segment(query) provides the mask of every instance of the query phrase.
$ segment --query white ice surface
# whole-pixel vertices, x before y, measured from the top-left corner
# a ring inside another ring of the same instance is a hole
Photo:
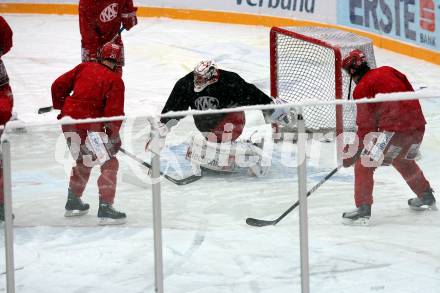
[[[59,128],[30,129],[27,135],[12,135],[13,151],[13,191],[14,195],[16,288],[19,293],[98,292],[154,292],[154,271],[151,196],[151,186],[131,176],[133,171],[128,158],[119,154],[121,170],[115,206],[128,214],[128,224],[118,227],[100,227],[96,226],[97,191],[95,182],[99,170],[95,169],[83,199],[91,204],[91,213],[80,219],[64,219],[63,214],[68,178],[65,168],[54,160],[54,146],[60,134]],[[162,186],[165,292],[229,293],[300,292],[300,270],[298,228],[298,212],[294,211],[275,227],[252,228],[244,223],[247,216],[273,220],[297,200],[296,169],[277,164],[267,178],[258,179],[242,174],[209,176],[187,186],[176,186],[164,180]],[[353,207],[353,180],[352,169],[340,171],[309,198],[311,292],[425,292],[434,293],[440,290],[440,212],[415,213],[409,210],[405,201],[414,195],[393,168],[382,168],[376,171],[375,201],[371,227],[351,227],[341,225],[341,213]],[[126,66],[124,70],[127,115],[159,114],[176,80],[187,73],[201,58],[214,57],[222,68],[235,71],[269,93],[269,36],[267,28],[160,19],[140,19],[139,25],[123,35],[126,47]],[[80,41],[77,16],[4,15],[14,31],[14,48],[3,58],[11,79],[15,102],[15,110],[24,122],[55,121],[56,113],[37,115],[37,108],[50,105],[50,86],[54,79],[77,64],[80,59]],[[425,100],[422,105],[428,122],[420,164],[435,190],[439,190],[440,100]],[[423,85],[433,90],[439,88],[440,67],[435,65],[376,48],[377,64],[394,66],[406,74],[416,87]],[[308,169],[309,189],[334,167],[328,159],[324,162],[311,162]],[[143,121],[136,121],[123,136],[136,143],[132,147],[138,155],[142,151]],[[5,279],[3,274],[0,278],[0,292],[5,292]],[[0,252],[0,273],[4,272],[4,254]],[[277,149],[288,154],[289,146],[285,144]],[[4,245],[4,234],[0,234],[0,248]],[[187,119],[181,123],[191,128],[191,122]]]

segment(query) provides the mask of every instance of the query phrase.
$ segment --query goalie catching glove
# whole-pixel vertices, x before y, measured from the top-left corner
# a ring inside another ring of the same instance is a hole
[[[152,146],[153,139],[159,139],[158,146],[159,147],[158,152],[162,150],[165,145],[165,141],[166,137],[169,132],[168,128],[164,123],[153,121],[150,120],[151,127],[149,135],[147,139],[145,147],[145,151],[153,151]],[[158,137],[154,137],[154,130],[158,131],[157,132]]]
[[[296,125],[296,116],[294,111],[293,111],[289,108],[279,108],[275,109],[271,116],[271,121],[285,127],[294,128]],[[287,104],[287,101],[284,100],[280,98],[275,98],[277,99],[273,99],[273,103],[276,104]]]

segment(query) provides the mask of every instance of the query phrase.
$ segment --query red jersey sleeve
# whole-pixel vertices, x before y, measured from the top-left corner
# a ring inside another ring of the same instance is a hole
[[[133,4],[132,0],[127,0],[124,7],[122,8],[121,19],[123,26],[128,30],[129,30],[138,23],[136,13],[137,8],[133,6]]]
[[[12,30],[6,21],[1,15],[0,17],[0,57],[5,54],[11,49],[12,45],[12,38],[13,34]]]
[[[106,101],[104,111],[104,117],[124,116],[124,95],[125,87],[123,82],[121,78],[117,78],[112,84],[112,86],[108,93],[106,97]],[[114,121],[105,125],[109,128],[110,132],[110,136],[116,135],[119,131],[120,126],[121,128],[122,121]]]
[[[73,89],[75,77],[79,66],[78,66],[73,69],[67,72],[56,79],[51,86],[52,100],[53,105],[54,109],[62,110],[66,97],[69,96]]]
[[[122,13],[131,13],[136,12],[137,8],[135,6],[134,8],[133,1],[131,0],[127,0],[125,3],[125,5],[122,10]]]
[[[403,82],[405,86],[408,91],[414,91],[414,90],[411,84],[408,80],[406,76],[402,73],[397,70],[396,71],[393,67],[393,71],[395,75],[395,76]]]
[[[96,10],[94,6],[93,1],[89,0],[80,0],[79,5],[79,19],[82,48],[88,52],[85,52],[89,58],[97,58],[97,54],[99,47],[99,39],[97,27],[97,15],[95,14]]]

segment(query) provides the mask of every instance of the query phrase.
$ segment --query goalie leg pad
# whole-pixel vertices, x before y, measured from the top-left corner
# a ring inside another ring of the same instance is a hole
[[[230,149],[231,143],[215,143],[207,141],[203,138],[193,137],[188,148],[186,155],[186,159],[190,160],[194,165],[211,170],[225,172],[233,172],[236,168],[234,156]]]
[[[194,164],[207,169],[224,172],[233,172],[238,168],[248,168],[250,174],[259,177],[264,176],[267,174],[270,167],[266,160],[262,149],[249,142],[240,142],[214,143],[204,140],[206,139],[193,138],[187,151],[186,158]]]

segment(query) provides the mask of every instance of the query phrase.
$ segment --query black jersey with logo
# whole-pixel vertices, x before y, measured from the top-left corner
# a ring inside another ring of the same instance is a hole
[[[200,92],[195,92],[194,87],[193,72],[189,73],[178,81],[175,85],[161,113],[166,113],[170,111],[184,111],[189,109],[198,110],[220,109],[244,106],[266,104],[271,103],[272,99],[252,84],[248,83],[236,73],[219,69],[219,80],[215,83],[209,85]],[[216,127],[226,114],[210,114],[206,115],[195,115],[194,120],[197,127],[201,132],[209,132]],[[178,117],[174,118],[162,118],[161,122],[166,123],[170,120],[175,119],[179,120],[184,117]]]

